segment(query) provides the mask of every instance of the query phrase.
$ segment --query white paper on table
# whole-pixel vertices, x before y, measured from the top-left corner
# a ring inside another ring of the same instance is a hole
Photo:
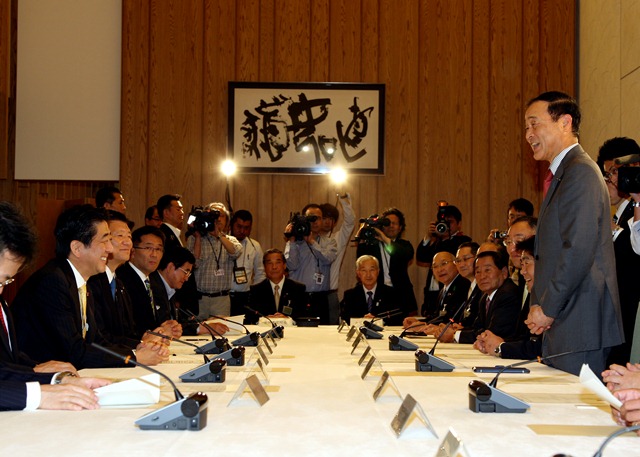
[[[622,406],[622,402],[613,395],[593,372],[590,368],[588,364],[582,364],[579,378],[582,385],[588,389],[602,400],[608,403],[612,406],[618,409]]]
[[[140,378],[130,379],[94,389],[99,399],[99,405],[104,406],[147,405],[157,403],[160,397],[160,375],[153,373]]]
[[[246,333],[244,328],[241,324],[244,320],[244,315],[239,315],[237,316],[230,316],[225,320],[213,318],[214,319],[207,319],[207,323],[213,322],[216,323],[220,323],[226,325],[230,330],[223,336],[243,335]]]

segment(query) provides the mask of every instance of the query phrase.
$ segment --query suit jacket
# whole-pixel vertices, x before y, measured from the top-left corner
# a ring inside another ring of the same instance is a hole
[[[536,258],[535,281],[530,300],[531,305],[539,304],[545,315],[555,319],[550,329],[543,334],[543,357],[568,351],[582,351],[579,353],[553,359],[550,364],[565,371],[578,374],[585,357],[597,357],[603,360],[592,360],[594,373],[600,373],[605,367],[605,349],[622,343],[624,339],[615,269],[615,260],[611,233],[609,196],[601,173],[595,163],[583,150],[579,144],[568,151],[558,168],[540,208],[534,252]]]
[[[165,321],[170,318],[170,306],[164,289],[164,285],[156,272],[149,275],[149,279],[154,300],[155,313],[152,305],[145,284],[137,273],[131,266],[128,261],[116,270],[116,275],[122,282],[131,300],[131,305],[135,327],[135,332],[136,338],[141,338],[144,333],[148,330],[153,330],[159,326]]]
[[[343,319],[350,323],[350,317],[362,317],[369,313],[367,303],[367,297],[362,285],[358,284],[357,286],[344,292],[343,300],[340,302],[341,315]],[[400,308],[400,306],[395,289],[389,286],[377,284],[373,299],[373,308],[371,314],[377,316],[385,312]],[[400,325],[402,321],[402,316],[395,316],[384,319],[386,325]]]
[[[182,243],[179,239],[171,229],[170,227],[163,223],[159,228],[165,236],[164,246],[165,250],[169,250],[178,247],[182,247]]]
[[[498,289],[491,300],[488,311],[485,306],[487,295],[484,293],[479,303],[478,314],[472,328],[462,330],[459,339],[459,343],[474,343],[477,335],[485,330],[490,330],[496,335],[505,339],[514,337],[518,316],[521,310],[521,305],[518,293],[517,286],[508,277]]]
[[[469,280],[458,274],[454,279],[447,290],[443,297],[444,286],[442,287],[435,304],[436,308],[429,310],[424,310],[423,313],[427,321],[433,320],[435,318],[440,318],[439,322],[447,321],[467,299],[468,290],[471,284]]]
[[[26,354],[19,350],[18,342],[16,336],[13,320],[10,310],[3,298],[0,295],[0,305],[5,312],[8,330],[8,335],[3,331],[0,340],[0,363],[7,367],[33,373],[33,368],[37,363]]]
[[[0,410],[21,410],[25,408],[26,404],[26,382],[38,382],[44,384],[50,383],[54,374],[35,373],[33,372],[29,373],[18,370],[14,370],[3,365],[0,365]]]
[[[264,315],[271,315],[277,312],[283,313],[283,308],[288,302],[292,309],[291,317],[295,320],[296,317],[303,316],[307,305],[306,301],[305,285],[286,277],[280,295],[280,306],[276,311],[275,299],[268,277],[261,282],[251,286],[249,299],[250,307]],[[246,312],[244,320],[245,324],[254,324],[258,322],[259,316],[254,313]]]
[[[640,268],[640,256],[635,253],[631,247],[630,234],[628,222],[634,216],[634,208],[628,203],[620,217],[617,224],[622,230],[614,241],[614,249],[622,319],[625,339],[625,343],[613,348],[606,365],[613,363],[624,365],[629,361],[637,311],[640,298],[640,288],[636,282]]]
[[[356,256],[359,257],[363,255],[372,255],[378,259],[380,270],[378,278],[378,285],[384,285],[384,273],[387,269],[394,289],[399,299],[402,309],[404,318],[411,313],[417,313],[417,303],[411,281],[408,274],[408,269],[409,263],[413,260],[414,250],[410,242],[400,238],[393,241],[388,249],[390,259],[388,266],[382,258],[380,251],[380,242],[372,245],[362,243],[357,246]]]
[[[54,259],[32,275],[20,289],[12,305],[12,309],[15,320],[16,333],[20,347],[33,359],[39,361],[57,360],[71,362],[77,369],[102,367],[123,366],[123,362],[91,346],[92,342],[108,346],[113,350],[124,355],[133,355],[130,349],[117,345],[111,344],[102,337],[95,322],[93,311],[93,296],[89,292],[87,298],[87,322],[89,326],[85,338],[82,337],[82,326],[78,290],[73,271],[66,259]]]
[[[119,278],[115,277],[116,285],[116,295],[114,300],[106,272],[92,276],[87,282],[88,288],[93,296],[94,310],[94,316],[98,327],[104,338],[111,342],[125,345],[132,348],[136,347],[139,341],[136,334],[130,298],[122,282]]]

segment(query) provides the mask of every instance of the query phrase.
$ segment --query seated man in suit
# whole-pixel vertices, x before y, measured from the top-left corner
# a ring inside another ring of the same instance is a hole
[[[88,205],[79,205],[64,211],[58,218],[55,229],[56,245],[56,257],[31,276],[20,290],[12,306],[19,344],[28,355],[37,361],[55,359],[71,362],[77,369],[117,366],[125,366],[124,362],[94,347],[93,342],[106,346],[124,356],[135,357],[130,348],[105,340],[97,327],[94,317],[92,294],[87,294],[86,283],[90,276],[105,272],[108,255],[112,252],[111,236],[104,211]]]
[[[490,330],[495,334],[504,338],[510,338],[515,334],[518,316],[521,308],[517,286],[508,277],[508,258],[502,251],[492,251],[478,252],[475,263],[475,276],[478,286],[483,293],[479,306],[478,314],[472,326],[467,328],[451,327],[440,337],[440,341],[445,342],[474,343],[478,335],[486,330]]]
[[[0,299],[3,303],[0,333],[3,347],[8,344],[10,352],[14,355],[21,354],[14,369],[4,359],[0,367],[0,410],[64,409],[77,410],[98,408],[97,396],[91,389],[106,385],[109,381],[92,378],[78,378],[75,369],[71,364],[60,362],[51,362],[40,365],[22,365],[23,359],[31,361],[26,355],[19,353],[11,324],[9,311],[1,297],[4,288],[13,282],[13,278],[23,266],[31,262],[35,254],[36,237],[30,225],[21,213],[9,202],[0,202]]]
[[[183,247],[176,247],[165,252],[161,260],[157,271],[151,275],[159,278],[165,287],[157,292],[162,295],[162,300],[166,301],[170,304],[171,314],[176,320],[180,321],[185,335],[205,334],[209,333],[207,329],[203,327],[183,313],[179,312],[181,305],[177,298],[177,293],[184,285],[192,274],[195,263],[195,258],[189,250]],[[208,324],[219,336],[230,330],[225,324],[212,322]]]
[[[362,255],[356,261],[356,274],[360,283],[355,287],[345,291],[341,305],[341,317],[349,323],[351,317],[359,317],[372,318],[393,310],[399,310],[399,306],[395,305],[398,301],[394,299],[394,289],[388,285],[378,283],[378,278],[380,270],[379,266],[378,259],[372,255]],[[391,317],[383,319],[387,325],[395,325],[401,317]]]
[[[542,336],[532,335],[529,333],[523,333],[522,330],[517,331],[516,337],[511,339],[506,339],[495,334],[490,330],[486,330],[479,335],[474,347],[484,353],[505,359],[532,359],[542,354]],[[516,244],[514,249],[521,253],[520,259],[518,265],[521,274],[525,281],[527,290],[530,291],[534,285],[535,259],[533,255],[535,243],[535,235]],[[518,327],[522,328],[528,315],[529,309],[529,294],[524,297],[522,309],[518,319]]]
[[[2,287],[13,282],[12,277],[22,268],[32,262],[35,255],[36,245],[36,236],[26,218],[11,204],[7,202],[0,202],[0,262],[4,262],[5,266],[13,266],[12,270],[0,278],[0,314],[2,327],[0,334],[0,361],[2,365],[16,370],[29,372],[54,373],[60,371],[70,371],[77,374],[74,366],[68,362],[51,361],[39,364],[19,349],[11,313],[1,294]]]
[[[159,229],[149,226],[144,226],[135,230],[132,234],[133,249],[131,253],[131,258],[116,270],[116,276],[121,280],[131,299],[136,335],[141,338],[147,330],[163,327],[163,333],[179,339],[182,334],[182,327],[171,315],[171,311],[168,299],[163,292],[164,287],[159,277],[153,274],[158,267],[164,251],[164,236]]]
[[[263,256],[263,262],[266,279],[255,285],[251,286],[249,299],[250,307],[262,314],[271,317],[292,317],[295,321],[296,317],[305,315],[306,305],[305,285],[285,277],[286,263],[283,252],[277,249],[268,249]],[[244,324],[256,324],[260,318],[258,314],[248,311],[245,315]]]
[[[105,272],[92,276],[87,282],[88,289],[93,297],[94,309],[94,315],[98,328],[105,339],[113,343],[119,343],[136,350],[136,361],[149,365],[156,365],[168,359],[170,353],[162,340],[148,334],[142,335],[142,343],[136,333],[131,301],[130,297],[121,280],[115,276],[116,269],[130,259],[132,244],[131,232],[127,218],[121,213],[114,211],[108,211],[108,223],[111,234],[111,242],[113,249],[108,258]]]

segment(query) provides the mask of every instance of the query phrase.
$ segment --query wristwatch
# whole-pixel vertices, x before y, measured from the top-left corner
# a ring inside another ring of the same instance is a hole
[[[62,371],[64,372],[57,373],[52,381],[52,384],[56,385],[61,384],[63,379],[67,377],[76,377],[78,376],[74,373],[69,371]]]
[[[502,356],[501,347],[504,342],[502,342],[494,349],[494,353],[497,357],[501,357]]]

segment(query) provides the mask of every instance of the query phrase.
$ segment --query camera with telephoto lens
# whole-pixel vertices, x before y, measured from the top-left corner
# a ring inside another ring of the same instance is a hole
[[[360,223],[362,224],[355,237],[355,242],[371,245],[376,244],[378,240],[376,239],[377,233],[375,229],[383,230],[384,227],[388,227],[390,224],[390,220],[385,217],[379,217],[376,213],[366,218],[361,218]]]
[[[449,223],[446,219],[446,207],[448,206],[448,202],[442,200],[437,202],[438,208],[436,217],[435,232],[438,235],[442,235],[448,232],[450,228]]]
[[[311,223],[318,221],[318,216],[313,215],[307,216],[301,214],[297,212],[295,213],[291,213],[291,215],[288,223],[292,225],[291,232],[285,232],[284,235],[286,238],[295,237],[295,241],[301,241],[307,236],[311,235]]]
[[[204,236],[215,229],[215,224],[220,215],[220,210],[212,209],[208,211],[202,207],[193,205],[188,217],[187,224],[200,234]]]
[[[640,167],[635,166],[631,167],[626,166],[618,169],[618,189],[626,193],[640,193]]]

